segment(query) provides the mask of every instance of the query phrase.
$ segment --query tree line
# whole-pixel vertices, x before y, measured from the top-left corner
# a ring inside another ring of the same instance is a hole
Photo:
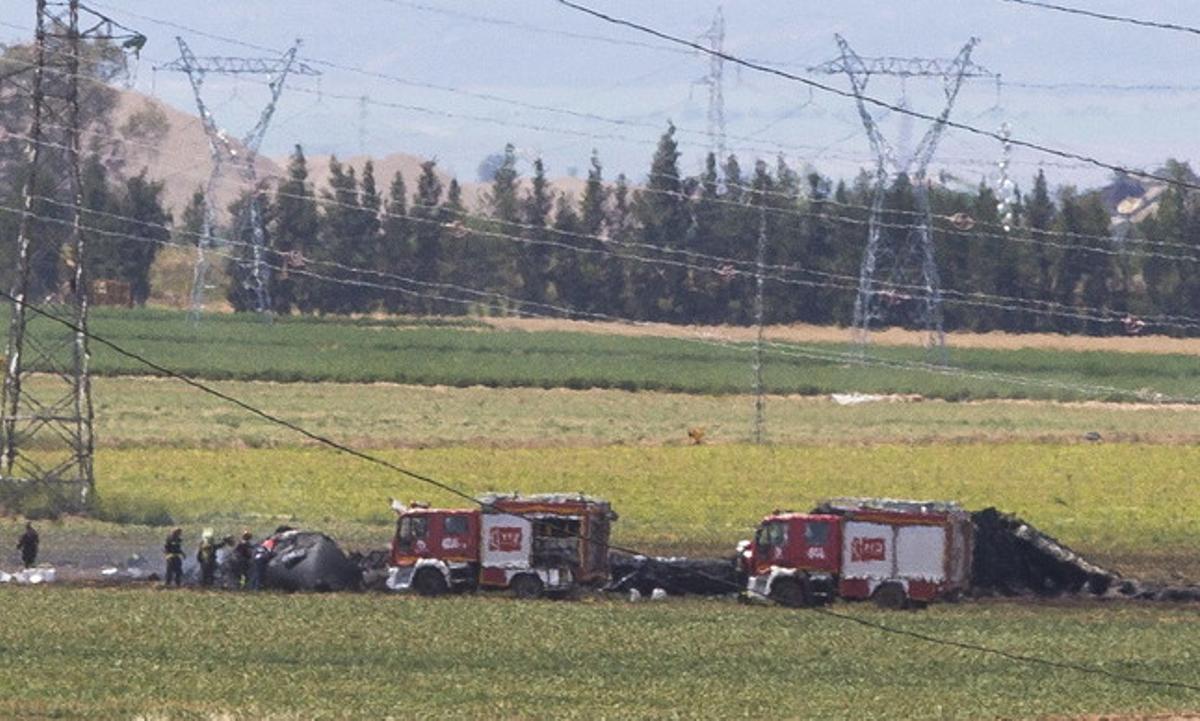
[[[752,324],[758,233],[765,232],[765,320],[770,323],[848,324],[852,316],[874,188],[868,175],[837,183],[815,172],[798,172],[781,159],[743,169],[736,155],[720,161],[710,153],[700,174],[684,175],[672,126],[659,139],[644,185],[633,188],[624,174],[609,182],[594,151],[584,188],[577,198],[553,191],[539,159],[523,183],[513,146],[507,147],[476,212],[468,213],[457,181],[442,182],[434,161],[425,161],[412,191],[400,173],[382,190],[369,161],[358,174],[333,158],[326,187],[316,192],[302,148],[295,147],[284,181],[259,196],[267,215],[271,301],[275,313],[536,314],[693,324]],[[982,184],[974,193],[930,186],[935,253],[945,298],[944,317],[947,330],[1120,334],[1142,332],[1181,334],[1194,330],[1159,316],[1183,316],[1200,298],[1200,282],[1189,258],[1200,237],[1200,203],[1175,186],[1162,195],[1159,212],[1121,234],[1113,234],[1102,192],[1063,187],[1052,193],[1042,170],[1026,194],[1018,193],[1005,229],[995,192]],[[913,182],[901,174],[886,191],[881,231],[884,246],[902,249],[910,241],[918,210]],[[238,310],[250,310],[248,234],[235,234],[239,258],[230,262],[229,302]],[[886,324],[915,327],[920,321],[918,288],[884,285],[879,291],[891,294]],[[1170,161],[1165,171],[1183,180],[1194,177],[1187,165]]]
[[[751,324],[754,320],[755,262],[759,232],[765,233],[764,321],[771,323],[848,324],[852,318],[874,187],[866,173],[846,183],[792,168],[782,159],[744,169],[735,155],[721,161],[710,154],[699,174],[683,174],[673,126],[660,139],[644,183],[634,187],[623,174],[609,182],[596,152],[578,198],[554,191],[539,160],[522,179],[513,147],[507,147],[474,212],[468,212],[460,185],[439,175],[435,161],[424,162],[415,180],[397,174],[382,188],[369,161],[360,173],[332,159],[327,180],[319,190],[297,145],[282,180],[257,192],[265,217],[269,298],[277,314],[529,314],[695,324]],[[983,184],[972,192],[930,186],[935,253],[945,298],[944,315],[947,330],[1115,334],[1136,333],[1195,334],[1190,311],[1200,300],[1200,277],[1193,271],[1200,234],[1200,205],[1195,194],[1174,185],[1161,194],[1157,213],[1116,233],[1101,191],[1053,190],[1039,170],[1028,192],[1018,195],[1006,230],[994,192]],[[200,234],[204,197],[198,190],[177,224],[162,204],[163,185],[141,173],[128,177],[101,155],[89,155],[83,171],[90,277],[125,281],[138,304],[148,301],[156,252],[167,241],[194,246]],[[227,299],[236,311],[253,310],[254,299],[249,287],[251,228],[235,222],[219,230],[229,277]],[[35,246],[52,251],[69,234],[69,190],[49,177],[37,183]],[[904,248],[918,215],[913,182],[902,174],[886,191],[881,233],[887,246]],[[879,290],[890,294],[885,324],[918,327],[919,293],[909,285]],[[12,287],[18,212],[0,212],[0,282]],[[40,251],[35,256],[35,285],[48,295],[67,277],[61,254]],[[9,209],[18,209],[24,170],[18,162],[0,167],[0,190]],[[1191,183],[1197,178],[1185,163],[1169,161],[1163,172]],[[245,194],[228,210],[239,219],[251,196]]]

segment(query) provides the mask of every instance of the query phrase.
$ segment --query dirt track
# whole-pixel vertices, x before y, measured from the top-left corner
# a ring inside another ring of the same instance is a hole
[[[991,333],[947,333],[947,345],[958,348],[999,349],[1033,349],[1200,355],[1200,338],[1179,339],[1160,336],[1128,337],[1084,337],[1044,333],[1020,334],[995,332]],[[551,319],[491,318],[485,320],[494,328],[531,331],[565,331],[649,337],[668,337],[725,341],[749,341],[754,339],[755,331],[752,327],[730,326],[682,326],[663,323],[640,323],[636,325],[610,322]],[[770,326],[765,329],[765,336],[771,340],[786,342],[849,343],[851,331],[840,327],[793,324]],[[893,346],[919,346],[924,344],[925,333],[898,329],[891,329],[872,333],[871,339],[874,344]]]

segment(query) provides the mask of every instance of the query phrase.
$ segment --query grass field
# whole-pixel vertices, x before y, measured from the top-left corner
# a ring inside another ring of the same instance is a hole
[[[1200,448],[1190,446],[981,444],[797,447],[708,446],[509,449],[465,447],[379,451],[384,458],[469,491],[579,491],[608,497],[621,514],[614,541],[654,552],[728,553],[773,508],[807,509],[818,499],[841,495],[956,499],[971,509],[993,505],[1020,515],[1072,546],[1109,560],[1135,560],[1146,572],[1148,559],[1182,572],[1200,572],[1194,550],[1200,507],[1200,487],[1194,481]],[[285,520],[315,527],[348,522],[378,527],[378,546],[389,538],[387,497],[460,505],[462,501],[388,471],[319,448],[232,449],[104,449],[96,456],[101,518],[129,522],[185,523],[190,537],[202,524],[233,528],[248,523],[260,532]]]
[[[742,606],[722,601],[672,601],[661,604],[520,602],[490,598],[415,599],[378,596],[233,595],[135,590],[0,589],[0,602],[12,619],[0,641],[0,716],[7,718],[213,718],[268,719],[397,718],[704,718],[749,717],[898,719],[1019,718],[1200,708],[1197,692],[1151,688],[1093,676],[1048,670],[963,650],[932,646],[814,613]],[[918,614],[890,614],[857,605],[839,611],[909,630],[1055,660],[1069,660],[1121,674],[1197,683],[1196,650],[1199,637],[1193,611],[1120,605],[1064,608],[989,604],[935,607]]]
[[[609,388],[707,393],[744,393],[750,388],[749,345],[716,343],[719,339],[636,337],[559,331],[531,332],[493,330],[469,321],[453,321],[469,327],[413,326],[414,320],[341,322],[286,317],[270,325],[243,315],[211,315],[198,325],[187,324],[183,313],[159,310],[119,311],[108,309],[94,316],[92,330],[175,370],[205,378],[290,381],[396,382],[458,386]],[[950,349],[949,365],[966,371],[936,372],[906,365],[930,360],[920,348],[874,346],[873,366],[847,362],[845,343],[810,343],[772,347],[766,355],[765,383],[770,392],[808,394],[850,390],[881,393],[910,393],[952,399],[996,397],[1129,400],[1159,394],[1188,401],[1200,396],[1200,368],[1193,356],[1090,351]],[[93,368],[99,374],[147,373],[147,368],[96,343]]]
[[[1106,404],[1008,400],[887,402],[841,407],[816,394],[838,391],[911,393],[933,398],[1078,397],[1081,383],[1181,396],[1200,395],[1200,366],[1191,355],[983,348],[954,350],[951,360],[982,377],[932,374],[774,354],[767,359],[769,446],[746,445],[753,414],[747,351],[668,338],[522,329],[496,330],[475,322],[284,320],[268,326],[249,318],[213,315],[194,328],[179,313],[107,311],[94,318],[97,332],[290,420],[465,490],[577,491],[606,496],[620,513],[613,542],[655,553],[728,554],[765,513],[839,495],[943,498],[1015,512],[1094,560],[1147,580],[1200,581],[1199,405]],[[923,644],[822,616],[693,599],[635,606],[591,598],[578,603],[518,604],[498,598],[454,598],[432,603],[387,595],[257,596],[127,589],[0,587],[0,615],[15,620],[0,637],[0,718],[106,718],[581,717],[1017,718],[1200,709],[1200,694],[1160,690]],[[190,545],[206,525],[222,534],[248,527],[259,536],[282,522],[327,531],[350,549],[381,548],[392,534],[388,496],[456,506],[463,502],[380,468],[300,442],[294,435],[169,380],[123,376],[144,371],[95,344],[98,518],[42,521],[43,557],[67,569],[117,563],[137,551],[157,565],[165,524],[181,524]],[[1094,665],[1116,672],[1197,682],[1195,608],[1129,604],[1032,605],[976,603],[887,616],[857,605],[835,609],[947,639]],[[0,518],[0,568],[12,566],[19,518]],[[874,353],[895,363],[926,359],[919,348],[879,346]],[[786,352],[843,352],[844,344],[802,342]],[[1039,385],[1014,385],[988,374],[1032,376]],[[688,446],[687,430],[704,428],[705,445]],[[1104,442],[1081,440],[1095,430]]]
[[[413,447],[446,445],[525,446],[669,445],[690,443],[688,429],[704,428],[704,443],[718,444],[750,440],[755,400],[747,395],[712,396],[641,391],[419,386],[389,384],[289,383],[213,381],[219,389],[328,436],[364,447]],[[1193,443],[1200,440],[1200,406],[1129,404],[1065,404],[1039,401],[917,402],[881,402],[843,407],[821,396],[769,396],[766,402],[767,438],[773,443],[815,445],[848,443],[1002,441],[1081,442],[1087,432],[1098,432],[1107,441],[1135,441],[1155,443]],[[298,444],[302,437],[175,381],[141,377],[100,377],[93,381],[97,442],[104,447],[259,447]],[[30,381],[36,387],[49,389],[57,381],[37,376]]]

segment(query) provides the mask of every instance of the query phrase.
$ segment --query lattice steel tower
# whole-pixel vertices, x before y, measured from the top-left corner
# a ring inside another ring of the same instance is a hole
[[[85,51],[89,63],[113,47],[110,41],[122,41],[122,47],[136,52],[144,45],[146,37],[80,5],[79,1],[54,2],[36,0],[35,57],[28,86],[11,77],[31,98],[31,118],[17,242],[17,261],[0,418],[0,489],[5,501],[19,507],[37,501],[59,512],[86,511],[93,497],[93,411],[89,378],[87,234],[82,222],[80,74]],[[55,201],[66,188],[70,203]]]
[[[723,47],[725,35],[725,26],[722,9],[719,5],[710,27],[700,38],[707,41],[712,51],[709,55],[709,72],[697,82],[708,87],[707,129],[710,140],[711,149],[720,165],[726,158],[726,125],[724,107],[724,66]]]
[[[223,175],[225,164],[237,166],[244,183],[251,193],[247,207],[232,225],[238,231],[250,230],[252,255],[245,267],[247,289],[253,293],[255,310],[262,314],[270,313],[264,219],[258,196],[258,185],[255,163],[259,149],[289,74],[319,76],[320,72],[295,59],[301,44],[299,39],[281,58],[196,57],[181,37],[176,37],[181,55],[178,59],[154,69],[187,73],[209,145],[212,167],[204,194],[204,213],[201,237],[197,244],[189,316],[195,322],[203,311],[207,287],[208,250],[212,248],[216,223],[215,192]],[[206,74],[228,75],[252,74],[269,77],[270,98],[256,124],[241,140],[241,149],[218,125],[203,99],[202,90]],[[234,232],[234,238],[240,237],[242,232]]]
[[[969,59],[979,39],[971,38],[954,58],[949,60],[892,57],[864,58],[856,54],[842,37],[837,35],[840,57],[808,70],[829,74],[844,74],[849,78],[863,125],[876,160],[874,194],[869,217],[867,245],[862,260],[853,320],[854,340],[864,352],[869,339],[872,321],[887,321],[903,312],[927,332],[927,346],[940,352],[945,346],[940,283],[934,252],[927,172],[964,79],[970,77],[995,77],[992,73]],[[945,100],[943,109],[912,151],[899,158],[883,135],[875,119],[869,112],[864,98],[871,76],[889,76],[902,78],[928,77],[941,78]],[[894,237],[883,232],[884,201],[892,180],[905,173],[912,182],[917,212],[916,222],[904,231],[904,237]]]

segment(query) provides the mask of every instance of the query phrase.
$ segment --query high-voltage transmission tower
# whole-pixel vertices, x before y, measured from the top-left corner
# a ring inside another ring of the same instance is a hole
[[[972,62],[970,56],[979,39],[971,38],[954,58],[949,60],[893,57],[865,58],[858,56],[841,36],[836,36],[840,57],[808,70],[813,73],[844,74],[849,78],[861,119],[876,160],[874,195],[869,217],[867,245],[862,259],[853,321],[854,339],[863,353],[869,340],[872,321],[917,323],[927,334],[927,345],[940,355],[945,345],[940,282],[934,252],[927,168],[935,153],[963,81],[970,77],[996,77],[990,71]],[[910,78],[932,77],[941,79],[944,96],[944,108],[913,150],[900,157],[884,137],[875,118],[868,111],[864,98],[871,76]],[[884,199],[893,180],[903,173],[912,181],[917,213],[910,228],[883,228]]]
[[[726,157],[726,127],[724,107],[724,66],[723,47],[725,35],[725,26],[722,9],[719,5],[711,25],[707,31],[700,36],[700,40],[705,40],[713,52],[709,53],[709,72],[697,82],[708,87],[707,129],[710,140],[710,149],[715,155],[719,164],[723,163]]]
[[[215,193],[227,164],[236,166],[250,195],[246,206],[233,222],[233,237],[239,240],[249,231],[252,254],[242,267],[246,289],[253,295],[255,310],[261,314],[269,314],[271,307],[268,288],[268,265],[266,256],[264,218],[260,204],[255,163],[259,149],[289,74],[318,76],[321,72],[295,59],[301,44],[300,39],[279,58],[196,57],[181,37],[176,37],[181,57],[154,69],[184,72],[188,76],[202,124],[208,140],[212,167],[204,194],[204,211],[201,236],[198,242],[192,285],[189,317],[196,322],[204,309],[209,264],[208,251],[213,247],[216,222]],[[252,74],[269,78],[270,98],[254,127],[238,142],[231,138],[217,124],[202,95],[203,81],[209,73],[224,75]]]
[[[0,491],[4,500],[19,507],[32,502],[63,513],[87,510],[93,496],[93,410],[89,378],[87,234],[81,220],[84,202],[81,175],[81,132],[85,123],[79,78],[91,81],[94,68],[125,60],[121,49],[140,51],[146,37],[80,5],[80,1],[54,2],[36,0],[34,57],[27,86],[22,78],[14,83],[30,97],[30,126],[17,237],[17,258],[0,419]],[[65,197],[61,215],[46,223],[44,216],[57,198]]]

